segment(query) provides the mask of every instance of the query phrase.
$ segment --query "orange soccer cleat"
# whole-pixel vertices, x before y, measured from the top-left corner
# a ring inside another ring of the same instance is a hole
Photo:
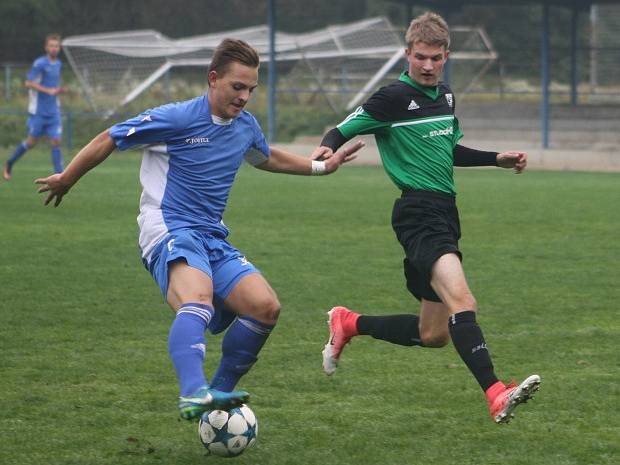
[[[328,323],[330,332],[329,339],[322,352],[323,358],[323,369],[327,375],[331,375],[336,371],[340,356],[345,346],[350,341],[352,337],[358,335],[356,323],[360,315],[342,306],[332,308],[328,313],[329,317]]]
[[[512,383],[509,385],[505,385],[500,381],[491,386],[485,393],[489,407],[491,416],[497,424],[508,423],[514,416],[513,411],[519,404],[527,402],[539,388],[541,380],[540,376],[536,375],[531,375],[518,385]]]

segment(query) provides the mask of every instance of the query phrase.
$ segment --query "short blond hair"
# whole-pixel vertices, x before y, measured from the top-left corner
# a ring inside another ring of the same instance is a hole
[[[405,39],[408,47],[411,48],[415,43],[420,42],[430,45],[437,46],[443,46],[448,49],[450,42],[449,27],[445,20],[438,14],[431,12],[426,12],[412,20],[405,34]]]
[[[52,40],[58,41],[60,44],[61,40],[61,35],[57,33],[50,33],[46,35],[44,44],[47,45],[48,42]]]

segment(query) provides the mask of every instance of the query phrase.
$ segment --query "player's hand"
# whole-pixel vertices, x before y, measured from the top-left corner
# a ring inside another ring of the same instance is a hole
[[[58,87],[54,88],[49,88],[48,94],[52,96],[55,96],[60,94],[65,93],[69,90],[68,89],[67,87]]]
[[[34,183],[42,185],[37,192],[40,193],[48,192],[44,204],[47,205],[54,199],[54,207],[58,206],[62,200],[63,196],[68,192],[71,186],[70,186],[63,182],[62,178],[62,174],[55,174],[48,177],[36,179]]]
[[[354,154],[366,145],[363,141],[359,140],[352,144],[345,147],[342,147],[337,151],[331,157],[325,161],[326,175],[334,172],[338,169],[340,165],[347,163],[358,157]]]
[[[513,168],[516,174],[520,174],[526,167],[527,163],[527,153],[523,152],[515,151],[505,151],[507,152],[502,152],[497,155],[497,163],[499,167],[506,168]]]
[[[314,150],[310,156],[311,161],[312,160],[323,161],[328,159],[332,157],[334,153],[333,152],[331,148],[324,146],[319,146]]]

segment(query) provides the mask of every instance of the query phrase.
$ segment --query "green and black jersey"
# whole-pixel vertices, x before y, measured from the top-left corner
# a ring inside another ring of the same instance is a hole
[[[401,189],[409,189],[440,192],[455,195],[453,176],[453,150],[462,136],[457,119],[454,115],[455,102],[454,97],[449,87],[441,83],[436,87],[426,87],[416,84],[405,71],[396,82],[380,89],[363,105],[357,109],[336,127],[346,139],[363,134],[374,134],[385,170],[394,183]]]

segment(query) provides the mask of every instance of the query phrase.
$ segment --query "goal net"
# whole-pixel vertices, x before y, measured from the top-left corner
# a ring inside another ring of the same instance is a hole
[[[403,32],[397,29],[383,16],[343,25],[336,25],[303,34],[275,33],[278,79],[278,95],[288,95],[301,102],[313,99],[320,95],[336,111],[352,107],[382,84],[395,78],[405,68]],[[110,113],[133,100],[175,67],[207,67],[217,46],[225,37],[232,37],[246,41],[258,51],[262,63],[269,62],[269,28],[265,25],[253,27],[226,31],[180,39],[171,39],[154,30],[143,30],[85,35],[68,37],[63,40],[63,48],[88,100],[95,110]],[[459,51],[455,50],[451,56],[455,61],[468,60],[484,72],[485,63],[493,61],[496,57],[488,40],[480,30],[471,29],[462,32],[465,36]],[[453,33],[461,34],[460,28],[453,28]],[[207,78],[202,74],[203,88]]]

